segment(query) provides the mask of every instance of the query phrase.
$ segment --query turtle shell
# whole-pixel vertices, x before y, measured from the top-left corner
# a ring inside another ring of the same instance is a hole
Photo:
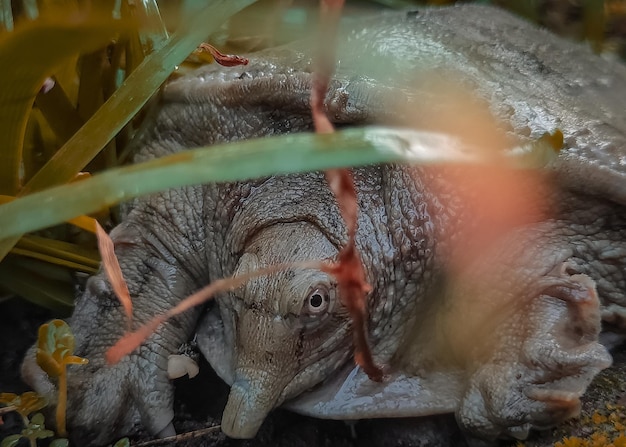
[[[494,119],[492,132],[511,147],[560,130],[564,137],[564,147],[548,167],[563,187],[572,191],[599,196],[619,204],[626,204],[626,114],[623,109],[626,90],[626,69],[620,62],[596,55],[584,45],[567,41],[507,13],[476,5],[461,6],[384,14],[345,21],[338,51],[337,71],[326,101],[329,114],[334,123],[362,124],[383,122],[454,133],[472,123],[463,112],[484,107]],[[286,406],[298,412],[318,417],[348,419],[415,416],[456,411],[464,391],[465,372],[449,368],[426,367],[418,372],[399,369],[390,372],[383,383],[372,383],[359,368],[349,364],[317,387],[288,402]],[[266,104],[307,114],[311,79],[311,62],[306,42],[254,54],[248,66],[231,68],[207,67],[170,84],[164,95],[170,101],[218,101],[236,106],[242,102],[254,106]],[[225,365],[232,355],[219,348],[221,324],[214,319],[200,327],[198,342],[210,361],[227,381],[232,381],[232,372]],[[607,354],[599,348],[594,348],[593,374],[608,365]],[[469,92],[470,109],[455,110],[456,92]],[[575,278],[576,287],[586,287],[589,278]],[[590,312],[585,317],[599,328],[599,318]],[[586,299],[597,304],[595,293],[589,292]]]

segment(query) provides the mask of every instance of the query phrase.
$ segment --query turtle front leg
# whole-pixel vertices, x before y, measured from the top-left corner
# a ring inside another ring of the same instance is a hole
[[[600,305],[593,280],[584,274],[576,274],[568,261],[571,251],[533,234],[517,233],[489,252],[455,279],[450,294],[446,295],[441,320],[456,361],[461,361],[469,377],[456,414],[459,424],[466,430],[483,438],[494,439],[505,436],[524,440],[530,429],[550,427],[578,414],[580,410],[580,398],[595,375],[612,363],[607,351],[598,341],[601,325]]]
[[[89,359],[89,365],[68,368],[68,432],[78,445],[103,445],[132,432],[140,425],[153,434],[165,435],[174,434],[171,422],[173,418],[174,388],[167,375],[168,355],[175,353],[179,345],[188,340],[195,328],[200,309],[193,309],[165,323],[137,349],[114,366],[105,362],[105,352],[126,332],[128,320],[103,271],[89,279],[85,292],[78,300],[70,322],[76,343],[74,354]],[[201,203],[200,189],[189,188],[169,191],[149,197],[134,208],[126,220],[111,232],[117,256],[133,301],[133,328],[145,323],[153,317],[163,313],[200,287],[204,268],[196,259],[202,259],[202,249],[205,238],[199,228],[204,222],[194,214],[191,198]],[[57,397],[56,387],[36,362],[34,347],[25,357],[22,368],[23,379],[53,403]]]

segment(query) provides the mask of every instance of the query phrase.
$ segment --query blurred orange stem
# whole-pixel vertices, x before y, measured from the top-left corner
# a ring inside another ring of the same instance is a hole
[[[58,401],[56,411],[57,434],[62,437],[67,436],[66,427],[66,418],[67,396],[67,371],[65,366],[64,366],[60,375],[58,378]]]

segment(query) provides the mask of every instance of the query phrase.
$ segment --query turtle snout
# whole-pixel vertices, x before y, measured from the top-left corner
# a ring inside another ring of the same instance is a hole
[[[266,373],[256,371],[248,374],[237,373],[236,379],[231,388],[227,404],[223,414],[221,427],[223,432],[231,438],[246,439],[253,438],[257,433],[267,415],[276,405],[281,389],[277,382]]]

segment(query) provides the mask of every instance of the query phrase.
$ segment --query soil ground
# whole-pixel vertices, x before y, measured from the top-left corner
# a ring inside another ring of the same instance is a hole
[[[458,427],[452,415],[413,419],[366,420],[348,423],[341,421],[326,421],[300,416],[284,410],[277,410],[269,416],[256,439],[247,441],[233,440],[224,436],[218,428],[206,428],[217,426],[228,395],[228,387],[212,371],[208,363],[201,361],[201,374],[193,379],[177,379],[176,386],[175,428],[180,435],[173,439],[152,440],[146,435],[140,435],[132,439],[132,445],[139,447],[162,446],[187,447],[361,447],[473,447],[486,444],[465,437]],[[533,433],[524,445],[528,447],[550,447],[568,437],[576,436],[577,447],[593,446],[597,447],[608,446],[611,441],[626,433],[626,411],[623,405],[626,401],[626,347],[622,346],[614,352],[614,365],[599,375],[584,398],[581,417],[568,422],[552,430]],[[14,299],[0,303],[0,392],[22,392],[28,390],[19,377],[19,366],[25,351],[34,343],[38,326],[50,318],[49,312],[21,300]],[[7,414],[0,429],[0,439],[21,430],[21,420],[14,414]],[[512,447],[516,443],[504,441],[497,444],[501,447]]]

